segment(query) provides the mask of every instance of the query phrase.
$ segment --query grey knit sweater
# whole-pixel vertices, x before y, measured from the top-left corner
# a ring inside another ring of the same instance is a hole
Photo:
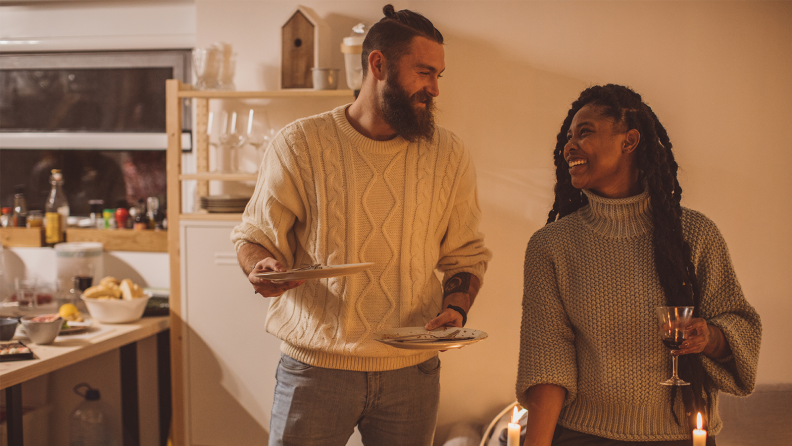
[[[520,357],[516,390],[518,400],[526,407],[525,392],[530,386],[546,383],[560,385],[568,391],[558,423],[573,430],[622,441],[680,440],[692,437],[687,426],[677,426],[670,411],[670,388],[658,384],[672,374],[670,352],[660,343],[654,308],[665,303],[653,262],[652,223],[648,193],[623,199],[605,199],[586,191],[590,204],[538,231],[530,239],[526,253]],[[721,362],[702,356],[704,365],[719,390],[741,396],[751,394],[755,382],[761,333],[760,317],[745,299],[732,266],[725,242],[714,223],[696,211],[683,209],[682,220],[684,235],[690,246],[702,295],[701,316],[722,330],[734,353]],[[708,432],[715,436],[722,428],[715,401]],[[674,409],[681,415],[683,407],[678,395]]]

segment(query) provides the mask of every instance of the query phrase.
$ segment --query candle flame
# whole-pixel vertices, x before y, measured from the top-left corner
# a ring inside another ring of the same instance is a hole
[[[702,429],[702,423],[703,425],[702,418],[700,411],[697,415],[697,429],[700,430]]]
[[[514,408],[513,414],[511,419],[511,423],[518,423],[519,419],[519,411],[516,405]]]

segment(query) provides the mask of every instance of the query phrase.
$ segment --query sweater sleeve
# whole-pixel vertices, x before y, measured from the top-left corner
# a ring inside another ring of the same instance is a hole
[[[462,147],[463,156],[459,168],[460,173],[457,188],[452,207],[449,222],[440,245],[439,259],[437,268],[444,274],[443,283],[454,275],[464,271],[476,275],[482,285],[484,276],[488,263],[492,256],[490,251],[484,246],[484,234],[479,231],[479,225],[481,218],[481,211],[478,200],[475,168],[468,152]],[[460,140],[454,138],[456,144],[463,144]]]
[[[745,298],[735,273],[725,241],[715,224],[701,214],[691,211],[694,221],[691,240],[701,240],[691,247],[701,296],[701,315],[710,324],[717,326],[724,334],[732,351],[732,356],[719,361],[701,355],[703,365],[719,390],[739,396],[747,396],[752,392],[755,384],[761,336],[761,322],[758,314]]]
[[[244,211],[241,224],[232,229],[231,240],[238,250],[244,243],[254,243],[262,246],[287,268],[293,268],[297,242],[294,231],[295,220],[305,219],[305,208],[300,189],[301,183],[296,176],[299,169],[292,168],[294,165],[291,145],[287,136],[288,130],[284,129],[275,138],[267,151],[260,167],[255,190]]]
[[[574,343],[575,337],[572,327],[562,303],[554,263],[547,247],[538,231],[531,239],[526,250],[524,269],[524,287],[520,341],[520,349],[516,390],[517,399],[523,407],[527,407],[526,392],[530,387],[540,384],[554,384],[565,388],[567,392],[564,405],[571,403],[577,397],[577,357]]]

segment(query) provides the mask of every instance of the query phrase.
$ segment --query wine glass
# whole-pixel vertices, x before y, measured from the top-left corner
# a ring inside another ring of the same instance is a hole
[[[691,384],[678,377],[678,360],[677,356],[673,354],[681,345],[687,337],[686,329],[692,318],[694,307],[690,306],[664,306],[655,308],[659,324],[659,330],[663,344],[672,351],[673,376],[667,380],[660,383],[661,385],[674,386],[684,386]]]
[[[263,124],[259,127],[258,123],[254,121],[254,110],[250,108],[249,112],[247,129],[246,134],[247,141],[257,152],[262,149],[266,149],[268,145],[275,133],[274,129],[263,130],[267,127]]]
[[[233,112],[229,123],[228,118],[228,114],[224,111],[224,120],[223,129],[219,139],[220,144],[223,149],[227,149],[229,157],[228,164],[220,170],[227,173],[234,173],[238,171],[239,158],[238,153],[238,149],[245,145],[246,138],[243,134],[237,131],[237,113]]]

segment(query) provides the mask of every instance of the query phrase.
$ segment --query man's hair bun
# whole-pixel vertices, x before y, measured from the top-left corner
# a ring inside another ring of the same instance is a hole
[[[388,4],[383,7],[383,14],[387,17],[389,18],[395,15],[395,9],[392,4]]]

